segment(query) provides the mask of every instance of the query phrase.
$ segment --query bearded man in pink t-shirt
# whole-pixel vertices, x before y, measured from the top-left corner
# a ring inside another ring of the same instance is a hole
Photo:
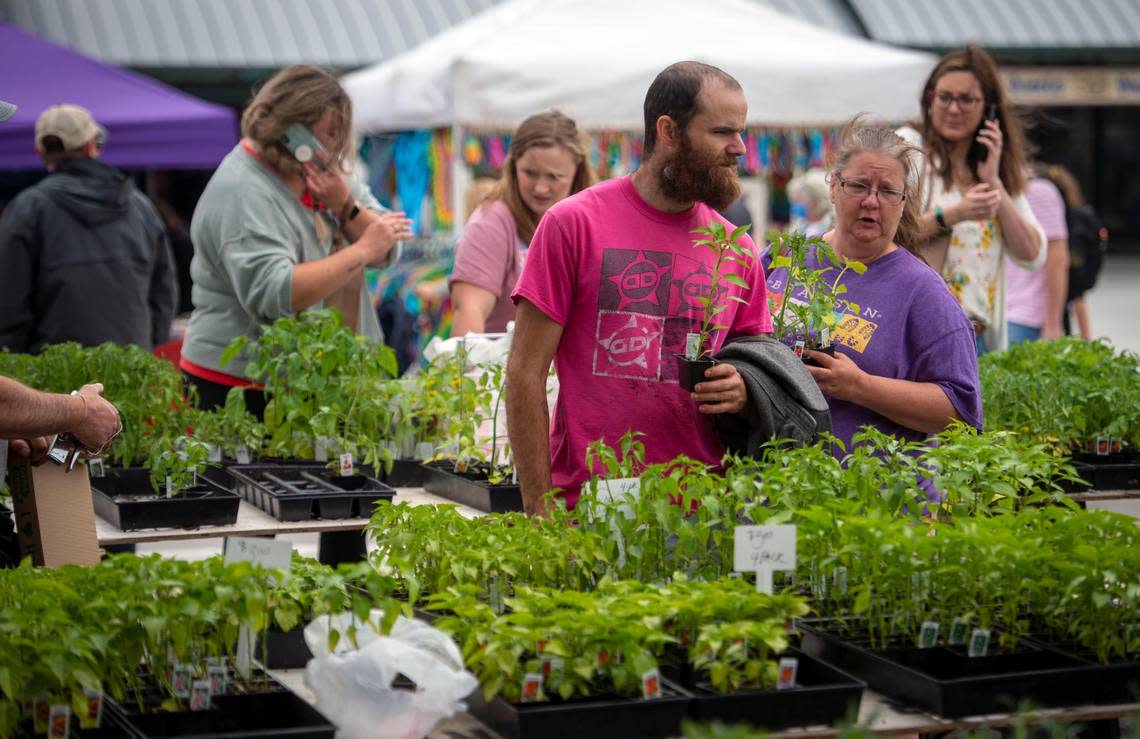
[[[718,221],[733,229],[715,210],[729,206],[739,195],[738,158],[746,152],[741,136],[746,124],[747,104],[738,81],[718,68],[692,61],[674,64],[659,73],[646,94],[644,158],[635,174],[602,182],[552,206],[543,217],[533,237],[523,273],[512,295],[518,307],[514,337],[507,368],[507,408],[510,437],[527,514],[544,515],[549,505],[546,492],[556,487],[569,509],[576,505],[581,484],[591,476],[585,461],[587,444],[599,438],[612,445],[628,430],[643,432],[647,463],[665,462],[683,454],[712,465],[719,464],[725,452],[713,425],[713,415],[742,412],[748,400],[744,382],[732,364],[715,364],[691,393],[680,388],[674,354],[684,354],[686,334],[700,330],[701,298],[709,295],[713,257],[707,250],[693,246],[694,230]],[[712,335],[712,354],[732,338],[771,332],[764,278],[755,244],[746,236],[741,240],[755,256],[740,272],[749,289],[723,285],[715,300],[727,307],[717,320],[728,327]],[[553,360],[561,388],[552,419],[546,405],[546,376]]]

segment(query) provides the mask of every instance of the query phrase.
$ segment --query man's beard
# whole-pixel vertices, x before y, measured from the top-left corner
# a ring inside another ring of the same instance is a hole
[[[672,159],[666,162],[661,172],[661,187],[663,194],[671,199],[681,201],[700,201],[717,210],[723,210],[732,204],[740,195],[741,187],[737,171],[737,161],[735,156],[728,160],[716,155],[701,155],[692,148],[687,133],[682,133],[679,147]]]

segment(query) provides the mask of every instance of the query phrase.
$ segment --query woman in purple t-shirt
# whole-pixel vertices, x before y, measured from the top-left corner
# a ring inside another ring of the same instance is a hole
[[[528,117],[514,132],[500,182],[467,223],[457,245],[454,270],[449,280],[450,294],[454,310],[452,336],[461,336],[469,333],[502,332],[514,316],[515,308],[510,296],[521,273],[526,249],[541,217],[553,204],[593,184],[594,178],[575,121],[558,112],[553,111]]]
[[[828,400],[834,433],[849,449],[851,438],[861,425],[871,425],[888,434],[917,441],[942,430],[955,418],[980,428],[982,413],[973,327],[939,275],[911,252],[918,236],[917,150],[889,129],[864,125],[857,119],[846,127],[829,178],[830,196],[836,212],[834,228],[822,236],[840,256],[865,263],[867,270],[861,275],[848,271],[842,280],[847,289],[835,310],[837,323],[830,336],[837,346],[834,357],[821,352],[807,352],[821,366],[808,368]],[[784,267],[766,272],[770,294],[783,291]],[[793,293],[790,301],[804,298]]]

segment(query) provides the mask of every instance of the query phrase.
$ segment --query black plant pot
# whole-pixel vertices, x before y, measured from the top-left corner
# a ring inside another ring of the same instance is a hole
[[[238,496],[209,476],[197,475],[197,484],[168,499],[163,493],[155,493],[150,483],[150,472],[146,467],[108,468],[104,477],[91,480],[93,504],[97,514],[123,531],[153,528],[193,528],[206,525],[229,525],[235,523],[240,500]]]
[[[422,462],[417,459],[401,459],[393,460],[392,470],[382,475],[382,481],[392,487],[422,487],[427,476],[427,472],[424,468]]]
[[[833,343],[825,347],[811,349],[812,351],[816,351],[835,357],[836,345]],[[818,367],[820,366],[818,362],[808,356],[805,352],[801,357],[802,362],[807,366]]]
[[[482,689],[478,688],[467,699],[468,711],[502,736],[521,739],[539,738],[544,739],[645,739],[680,736],[681,723],[689,708],[691,697],[683,688],[661,679],[661,697],[649,700],[608,695],[564,701],[552,700],[530,703],[510,703],[499,697],[489,702],[484,701]]]
[[[485,474],[474,472],[456,473],[453,460],[436,460],[422,464],[426,472],[426,478],[423,485],[425,490],[439,496],[468,506],[484,512],[497,513],[523,510],[520,485],[514,484],[505,484],[493,485],[487,481]]]
[[[694,360],[687,359],[684,355],[675,355],[677,362],[679,384],[684,389],[691,392],[695,385],[705,380],[705,372],[716,364],[712,358],[701,358]]]
[[[828,726],[857,713],[865,685],[857,679],[795,648],[790,648],[781,656],[794,657],[798,660],[795,686],[787,689],[747,689],[727,694],[718,693],[706,682],[700,681],[683,686],[693,694],[690,717],[703,722],[718,720],[727,724],[744,723],[769,730],[811,726]]]
[[[803,634],[801,650],[840,668],[865,681],[872,689],[902,703],[948,718],[1013,711],[1023,699],[1041,707],[1084,705],[1094,701],[1097,687],[1096,668],[1072,656],[1045,648],[1027,639],[1020,640],[1017,652],[970,658],[963,647],[937,646],[925,649],[895,644],[879,650],[840,636],[829,630],[828,622],[804,622],[799,625]]]
[[[313,519],[338,519],[370,516],[377,501],[390,500],[396,495],[394,489],[366,475],[334,476],[322,463],[305,465],[236,465],[228,468],[237,492],[245,499],[281,521],[299,521]]]
[[[265,647],[263,652],[262,639],[256,638],[254,658],[259,661],[268,669],[298,669],[306,667],[309,661],[313,656],[304,638],[304,625],[299,625],[288,631],[283,631],[273,628],[268,629],[265,635]]]

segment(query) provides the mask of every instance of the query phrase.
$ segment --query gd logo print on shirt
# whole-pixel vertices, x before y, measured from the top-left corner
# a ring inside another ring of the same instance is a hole
[[[703,262],[668,252],[613,248],[604,250],[600,277],[593,371],[598,376],[668,382],[676,381],[677,369],[671,355],[683,353],[686,333],[699,330],[701,307],[697,299],[710,293],[711,273]]]

